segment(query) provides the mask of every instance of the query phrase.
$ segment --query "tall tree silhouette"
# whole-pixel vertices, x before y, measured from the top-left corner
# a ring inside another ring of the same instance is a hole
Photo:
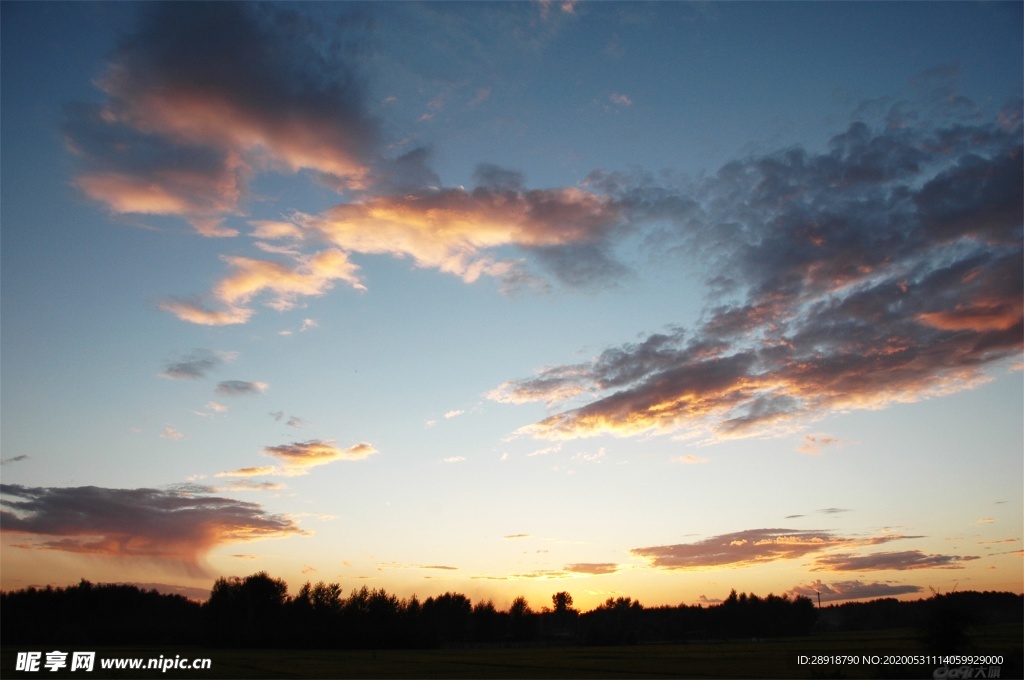
[[[518,596],[512,602],[509,611],[509,620],[510,634],[512,639],[518,641],[525,641],[532,640],[535,635],[535,619],[532,610],[524,597]]]
[[[220,644],[234,645],[273,646],[281,644],[284,618],[284,607],[287,597],[287,585],[283,580],[271,578],[267,572],[262,571],[242,579],[235,577],[217,579],[211,592],[211,596],[205,608],[208,614],[208,622],[211,627],[211,639]]]
[[[557,613],[565,613],[573,606],[573,599],[571,594],[565,591],[561,591],[552,595],[553,610]]]

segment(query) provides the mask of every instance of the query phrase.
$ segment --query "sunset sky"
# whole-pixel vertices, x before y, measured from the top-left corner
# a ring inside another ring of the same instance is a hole
[[[730,592],[821,595],[823,600],[930,596],[931,590],[1024,590],[1023,204],[1021,3],[565,3],[177,4],[3,2],[2,10],[2,588],[123,581],[200,596],[219,577],[266,571],[297,589],[306,580],[382,588],[402,597],[457,591],[504,608],[520,594],[538,609],[563,589],[585,610],[613,596],[632,596],[645,605],[715,603]]]

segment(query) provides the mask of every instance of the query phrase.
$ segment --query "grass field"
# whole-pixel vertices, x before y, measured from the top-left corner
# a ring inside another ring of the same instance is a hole
[[[0,672],[3,678],[352,678],[932,678],[937,664],[914,666],[857,665],[798,665],[797,656],[835,654],[852,655],[925,654],[915,630],[888,630],[751,641],[617,647],[547,647],[375,651],[302,650],[224,650],[203,648],[111,647],[88,649],[76,647],[60,651],[97,651],[95,670],[16,672],[17,651],[36,651],[49,652],[54,648],[42,647],[2,650]],[[970,631],[975,654],[1004,655],[1004,663],[995,677],[987,667],[983,677],[1022,678],[1024,625],[994,627]],[[184,658],[211,658],[211,670],[101,670],[99,660],[114,658],[174,658],[177,654]]]

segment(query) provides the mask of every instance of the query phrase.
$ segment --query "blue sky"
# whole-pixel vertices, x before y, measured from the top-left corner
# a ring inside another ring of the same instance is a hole
[[[714,601],[732,590],[799,594],[820,590],[833,600],[928,594],[928,587],[1022,590],[1021,9],[1018,3],[524,3],[2,4],[2,328],[3,588],[92,578],[207,589],[216,576],[268,571],[293,585],[322,580],[424,596],[452,589],[502,604],[521,594],[538,604],[564,589],[584,608],[618,594],[651,604]]]

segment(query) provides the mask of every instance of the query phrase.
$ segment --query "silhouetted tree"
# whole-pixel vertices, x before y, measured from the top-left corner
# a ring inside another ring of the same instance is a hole
[[[535,635],[535,620],[531,609],[525,597],[519,596],[512,601],[509,611],[509,630],[511,638],[516,641],[525,641],[532,640]]]
[[[570,593],[562,591],[552,595],[553,610],[557,613],[563,613],[568,611],[573,605],[573,599]]]
[[[243,578],[217,578],[209,601],[202,605],[180,596],[141,590],[135,586],[94,584],[86,580],[65,588],[34,588],[0,593],[0,645],[118,645],[203,644],[243,647],[337,647],[362,648],[458,645],[468,642],[532,641],[541,633],[546,641],[566,642],[579,637],[594,645],[731,637],[794,636],[806,634],[820,618],[830,630],[919,628],[928,647],[943,654],[970,649],[965,630],[972,625],[1018,624],[1024,609],[1024,596],[1012,593],[936,593],[928,600],[901,602],[892,598],[832,605],[820,613],[809,598],[731,592],[720,605],[645,608],[629,597],[610,598],[589,613],[577,613],[567,592],[552,595],[553,610],[535,614],[524,597],[516,597],[507,612],[497,611],[490,600],[473,605],[465,595],[449,592],[421,603],[415,596],[403,601],[381,589],[360,588],[344,599],[339,583],[304,584],[293,598],[287,598],[285,583],[262,572]],[[1005,670],[1003,677],[1021,677],[1019,653]]]
[[[448,645],[465,643],[469,640],[472,605],[469,599],[461,594],[447,592],[435,598],[428,598],[423,604],[423,611],[422,618],[425,630],[434,637],[434,644]]]
[[[210,599],[205,606],[213,640],[219,644],[253,646],[277,646],[283,642],[282,636],[284,607],[287,597],[287,585],[283,580],[270,577],[265,570],[242,579],[235,577],[217,579],[212,590]]]
[[[341,629],[343,608],[342,589],[339,584],[320,581],[315,586],[307,582],[301,587],[297,595],[289,601],[290,619],[289,631],[291,642],[294,646],[320,648],[340,646],[342,641],[338,638]]]
[[[575,638],[577,634],[578,611],[572,608],[573,600],[571,594],[565,591],[561,591],[552,595],[553,612],[544,619],[544,636],[550,639],[567,640]]]
[[[611,598],[590,613],[587,640],[589,644],[605,645],[636,644],[639,640],[640,619],[643,612],[643,608],[640,602],[628,597]]]
[[[407,601],[403,602],[403,611],[401,636],[406,647],[425,647],[429,641],[428,637],[423,629],[423,607],[414,593]]]
[[[145,591],[133,585],[119,584],[94,584],[82,578],[79,584],[62,588],[29,588],[0,594],[0,645],[29,644],[194,644],[202,640],[201,605],[180,595],[165,595],[153,590]]]
[[[956,597],[956,593],[942,594],[932,589],[933,595],[926,603],[923,630],[924,642],[929,652],[935,654],[953,654],[967,651],[970,642],[966,630],[971,618],[961,599]]]
[[[490,643],[497,642],[502,639],[504,631],[504,617],[502,613],[497,611],[492,600],[484,602],[478,602],[472,609],[472,622],[473,638],[475,642]]]

